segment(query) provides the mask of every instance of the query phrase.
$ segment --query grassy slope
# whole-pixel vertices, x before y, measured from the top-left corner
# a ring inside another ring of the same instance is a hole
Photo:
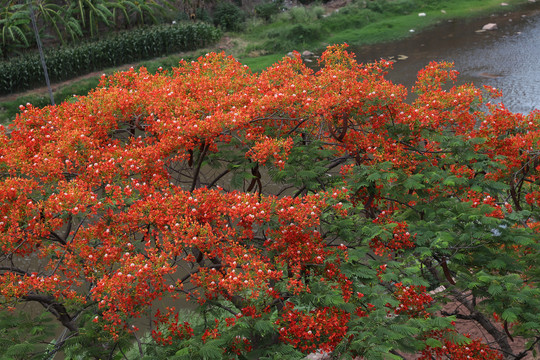
[[[404,0],[376,1],[366,2],[370,5],[366,9],[360,0],[327,16],[323,16],[325,10],[320,6],[313,6],[309,8],[294,8],[277,16],[268,25],[253,19],[243,34],[229,34],[233,45],[229,52],[255,71],[259,71],[275,63],[291,50],[320,50],[331,44],[346,42],[350,44],[359,45],[377,43],[400,39],[410,35],[410,29],[421,31],[443,20],[454,18],[478,17],[494,11],[506,11],[513,6],[524,4],[527,0],[505,0],[511,7],[500,7],[500,0]],[[36,106],[47,106],[50,102],[47,91],[19,96],[14,100],[0,102],[0,123],[8,123],[13,120],[20,104],[31,103]],[[55,91],[55,103],[61,102],[75,95],[83,95],[98,85],[99,77],[76,81]],[[158,67],[169,68],[177,64],[179,56],[168,57],[144,62],[138,65],[147,67],[151,72],[156,71]],[[195,53],[185,54],[189,59],[213,49],[206,49]],[[106,69],[103,73],[113,73],[119,69]],[[427,16],[419,17],[418,12],[424,12]]]
[[[274,52],[271,47],[272,42],[267,39],[278,30],[286,36],[288,29],[298,24],[293,19],[285,17],[271,24],[261,26],[254,31],[243,36],[252,43],[252,47],[268,51],[272,53],[255,59],[242,55],[239,60],[256,70],[260,70],[273,64],[277,58],[284,56],[288,51],[309,49],[322,50],[329,44],[346,43],[353,45],[362,45],[386,42],[402,39],[410,35],[412,29],[417,32],[427,29],[444,20],[473,17],[480,17],[498,11],[507,11],[513,7],[526,4],[527,0],[515,0],[505,1],[510,5],[502,8],[500,0],[457,0],[447,1],[425,0],[393,0],[387,2],[388,6],[384,7],[380,13],[375,5],[364,8],[360,0],[357,4],[353,3],[327,17],[318,20],[311,17],[310,22],[317,21],[324,35],[322,39],[314,38],[292,43],[286,40],[279,39],[284,48]],[[417,16],[421,12],[426,13],[425,17]]]
[[[384,19],[379,22],[370,24],[360,29],[356,29],[335,34],[328,39],[330,43],[347,41],[352,44],[359,45],[390,41],[406,37],[410,34],[410,29],[417,31],[421,31],[434,25],[443,20],[472,17],[476,17],[490,13],[496,10],[503,11],[509,9],[506,7],[500,7],[500,0],[457,0],[451,2],[443,3],[433,6],[426,5],[418,7],[416,12],[407,15],[399,16],[390,16]],[[525,2],[516,0],[507,2],[509,4],[519,5]],[[427,15],[423,17],[418,16],[418,12],[423,12]]]

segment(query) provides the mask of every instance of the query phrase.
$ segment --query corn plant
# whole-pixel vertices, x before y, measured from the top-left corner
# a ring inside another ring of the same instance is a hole
[[[62,81],[95,71],[110,67],[170,54],[175,52],[191,50],[210,44],[218,40],[221,35],[220,31],[211,25],[203,23],[175,25],[160,25],[120,32],[101,40],[81,44],[77,46],[65,47],[52,51],[47,52],[45,58],[52,82]],[[7,94],[31,88],[39,84],[43,76],[38,54],[27,54],[12,60],[0,62],[0,94]]]

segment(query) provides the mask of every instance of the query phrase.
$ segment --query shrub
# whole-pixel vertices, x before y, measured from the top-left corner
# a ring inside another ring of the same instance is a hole
[[[296,41],[302,43],[307,43],[318,40],[322,39],[322,32],[319,25],[315,25],[297,24],[291,28],[286,35],[286,38],[289,40]]]
[[[369,1],[366,3],[366,7],[371,10],[376,12],[383,13],[384,11],[384,6],[386,5],[387,1],[388,0],[371,0],[373,1]]]
[[[383,16],[368,9],[364,9],[356,7],[350,6],[342,9],[337,13],[335,13],[330,16],[323,19],[323,27],[332,31],[340,31],[352,28],[361,28],[375,21]]]
[[[311,12],[316,19],[322,19],[325,13],[325,8],[321,6],[316,6],[311,9]]]
[[[268,39],[264,44],[264,49],[270,51],[278,52],[279,51],[290,51],[306,44],[309,44],[322,39],[325,33],[319,25],[297,24],[295,25],[283,26],[283,27],[269,31],[266,35]]]
[[[195,18],[196,20],[208,23],[212,23],[212,18],[210,15],[210,14],[207,9],[203,8],[199,8],[195,10]]]
[[[310,20],[310,16],[308,11],[305,7],[299,6],[298,6],[291,8],[288,12],[289,18],[292,23],[305,23],[309,21]]]
[[[303,5],[308,5],[312,4],[316,2],[316,0],[299,0],[299,3]],[[331,0],[324,0],[321,2],[326,3],[330,1]]]
[[[408,14],[415,10],[418,6],[414,0],[396,0],[392,1],[384,0],[375,0],[367,3],[367,8],[373,11],[380,13],[388,13],[404,15],[402,14]]]
[[[367,2],[367,8],[375,12],[388,14],[387,13],[403,15],[404,14],[408,14],[415,10],[420,5],[414,0],[391,0],[393,1],[385,0],[376,0]]]
[[[218,5],[214,13],[214,24],[220,27],[226,31],[239,31],[243,29],[245,20],[245,13],[237,6],[231,3],[223,2]]]
[[[386,11],[397,14],[409,14],[415,10],[416,8],[417,10],[417,5],[414,0],[397,0],[399,1],[394,1],[386,3]]]
[[[271,17],[279,13],[281,8],[282,2],[283,1],[270,1],[272,2],[268,2],[262,3],[256,6],[255,9],[256,16],[257,16],[265,20],[266,21],[270,21]]]

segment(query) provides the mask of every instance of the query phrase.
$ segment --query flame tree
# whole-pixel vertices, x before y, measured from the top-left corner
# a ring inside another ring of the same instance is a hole
[[[79,350],[90,357],[101,358],[124,352],[133,343],[138,356],[202,358],[295,358],[320,349],[338,356],[363,356],[369,359],[400,358],[403,353],[421,353],[423,359],[516,359],[533,351],[540,338],[538,272],[540,201],[540,113],[516,114],[483,99],[497,95],[495,90],[482,91],[469,84],[444,90],[442,84],[457,77],[449,64],[432,63],[419,73],[413,103],[406,103],[407,90],[384,79],[389,62],[359,65],[343,46],[333,46],[321,56],[322,69],[316,73],[305,67],[297,53],[257,75],[224,54],[211,54],[167,72],[128,71],[103,78],[99,87],[86,96],[41,109],[25,105],[14,123],[0,132],[0,248],[0,303],[5,312],[30,302],[42,305],[66,330],[47,350],[49,356],[64,348],[67,341],[94,334],[95,338]],[[490,343],[461,334],[454,325],[457,320],[477,323]],[[142,337],[134,323],[150,310],[153,318],[152,337]],[[187,299],[197,309],[188,317],[179,307]],[[512,342],[517,335],[526,339],[526,345],[517,350]]]

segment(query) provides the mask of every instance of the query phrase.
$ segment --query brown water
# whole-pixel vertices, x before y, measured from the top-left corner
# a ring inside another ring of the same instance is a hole
[[[459,72],[458,84],[473,83],[477,86],[488,85],[502,90],[503,94],[502,102],[513,112],[529,113],[534,109],[540,109],[540,0],[521,11],[493,16],[476,20],[464,20],[441,23],[431,30],[416,35],[408,39],[394,43],[361,47],[351,47],[359,62],[368,62],[382,58],[397,57],[402,54],[409,58],[394,62],[394,68],[387,77],[394,82],[403,84],[410,88],[416,79],[417,72],[431,61],[452,61]],[[493,31],[477,32],[485,23],[497,23],[498,29]]]

